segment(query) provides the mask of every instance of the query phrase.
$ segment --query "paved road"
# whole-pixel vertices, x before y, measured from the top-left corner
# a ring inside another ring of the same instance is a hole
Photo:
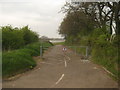
[[[3,87],[10,88],[117,88],[117,83],[109,77],[105,71],[97,65],[93,64],[92,62],[86,61],[82,61],[79,56],[75,55],[71,50],[67,50],[66,54],[65,52],[64,54],[62,50],[63,46],[59,45],[57,45],[48,50],[44,55],[44,60],[39,62],[37,68],[31,71],[24,74],[19,78],[15,80],[11,81],[4,81],[3,83]]]

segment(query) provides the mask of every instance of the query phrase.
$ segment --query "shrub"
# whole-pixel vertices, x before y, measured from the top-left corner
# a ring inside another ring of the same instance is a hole
[[[22,28],[14,28],[11,26],[5,26],[3,27],[2,28],[1,26],[0,31],[2,31],[2,41],[3,49],[2,47],[3,51],[6,51],[13,50],[21,48],[26,45],[29,44],[36,42],[39,40],[38,34],[32,31],[27,27],[29,26],[26,26]]]
[[[101,47],[97,46],[93,48],[92,49],[92,60],[97,63],[104,66],[106,68],[115,75],[118,76],[118,52],[117,48],[113,47],[115,46],[110,45],[107,47]]]
[[[2,56],[3,56],[2,61],[3,77],[14,75],[18,73],[20,73],[26,70],[28,70],[36,66],[36,62],[33,60],[32,56],[36,56],[40,55],[40,42],[35,42],[37,43],[34,43],[24,46],[25,47],[17,50],[6,52],[4,52]],[[52,44],[48,42],[43,42],[43,46],[52,46]],[[43,50],[45,50],[44,48]]]
[[[12,51],[7,53],[3,53],[3,58],[2,62],[3,74],[2,72],[3,76],[7,76],[15,74],[24,70],[30,69],[32,67],[36,66],[36,64],[34,60],[32,58],[29,53],[24,52],[20,50],[15,50],[17,51]]]

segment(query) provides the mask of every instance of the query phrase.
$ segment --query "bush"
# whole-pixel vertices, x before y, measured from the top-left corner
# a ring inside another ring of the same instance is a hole
[[[5,51],[6,50],[11,50],[21,48],[19,47],[24,46],[24,43],[23,36],[22,31],[21,33],[18,29],[14,29],[10,26],[5,26],[7,27],[2,27],[2,47],[3,45],[2,49]]]
[[[23,34],[23,38],[25,45],[35,42],[37,42],[39,40],[38,35],[38,34],[30,30],[28,26],[23,27],[22,29],[20,29]]]
[[[97,46],[93,48],[92,49],[92,60],[97,63],[104,66],[106,68],[115,75],[118,76],[118,48],[113,47],[115,46],[110,45],[107,47],[101,47]]]
[[[7,52],[4,52],[2,56],[3,56],[2,61],[3,77],[14,75],[18,73],[20,73],[26,70],[32,69],[32,68],[36,66],[36,62],[33,60],[32,56],[36,56],[40,55],[40,42],[36,42],[38,43],[33,43],[28,45],[21,49],[16,50]],[[43,42],[43,46],[52,46],[52,44],[48,42]]]
[[[26,50],[24,50],[27,54],[27,52],[31,54],[31,56],[38,56],[40,53],[40,43],[34,43],[27,45],[23,48]]]
[[[3,59],[2,63],[3,73],[2,72],[3,76],[10,76],[17,73],[31,68],[32,67],[36,66],[36,64],[34,60],[32,58],[29,53],[24,52],[20,50],[15,50],[17,51],[12,51],[7,53],[3,53]]]
[[[3,46],[2,50],[5,51],[13,50],[21,48],[26,45],[29,44],[36,42],[39,40],[38,34],[32,31],[27,27],[29,26],[26,26],[22,28],[14,28],[11,26],[3,26],[5,27],[1,27],[0,30],[1,32],[2,30],[2,44]]]

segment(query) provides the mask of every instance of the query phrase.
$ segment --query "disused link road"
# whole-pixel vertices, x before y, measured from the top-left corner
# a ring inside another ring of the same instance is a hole
[[[89,61],[82,61],[80,57],[76,55],[71,50],[67,50],[65,53],[62,51],[63,46],[59,45],[55,46],[54,46],[47,51],[44,55],[44,60],[39,62],[37,68],[29,72],[27,72],[19,78],[12,81],[4,81],[3,84],[3,88],[116,88],[118,87],[117,82],[110,78],[107,74],[100,66],[96,65]]]

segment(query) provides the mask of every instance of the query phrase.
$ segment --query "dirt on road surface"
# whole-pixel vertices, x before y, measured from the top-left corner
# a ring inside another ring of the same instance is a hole
[[[71,50],[67,50],[66,52],[63,52],[62,48],[64,47],[61,45],[56,45],[49,49],[48,50],[48,51],[44,53],[44,59],[43,61],[39,61],[38,64],[37,68],[23,75],[19,78],[15,80],[9,81],[3,81],[3,88],[117,88],[118,86],[117,82],[115,81],[101,68],[89,61],[85,61],[81,60],[80,56],[75,55]]]

